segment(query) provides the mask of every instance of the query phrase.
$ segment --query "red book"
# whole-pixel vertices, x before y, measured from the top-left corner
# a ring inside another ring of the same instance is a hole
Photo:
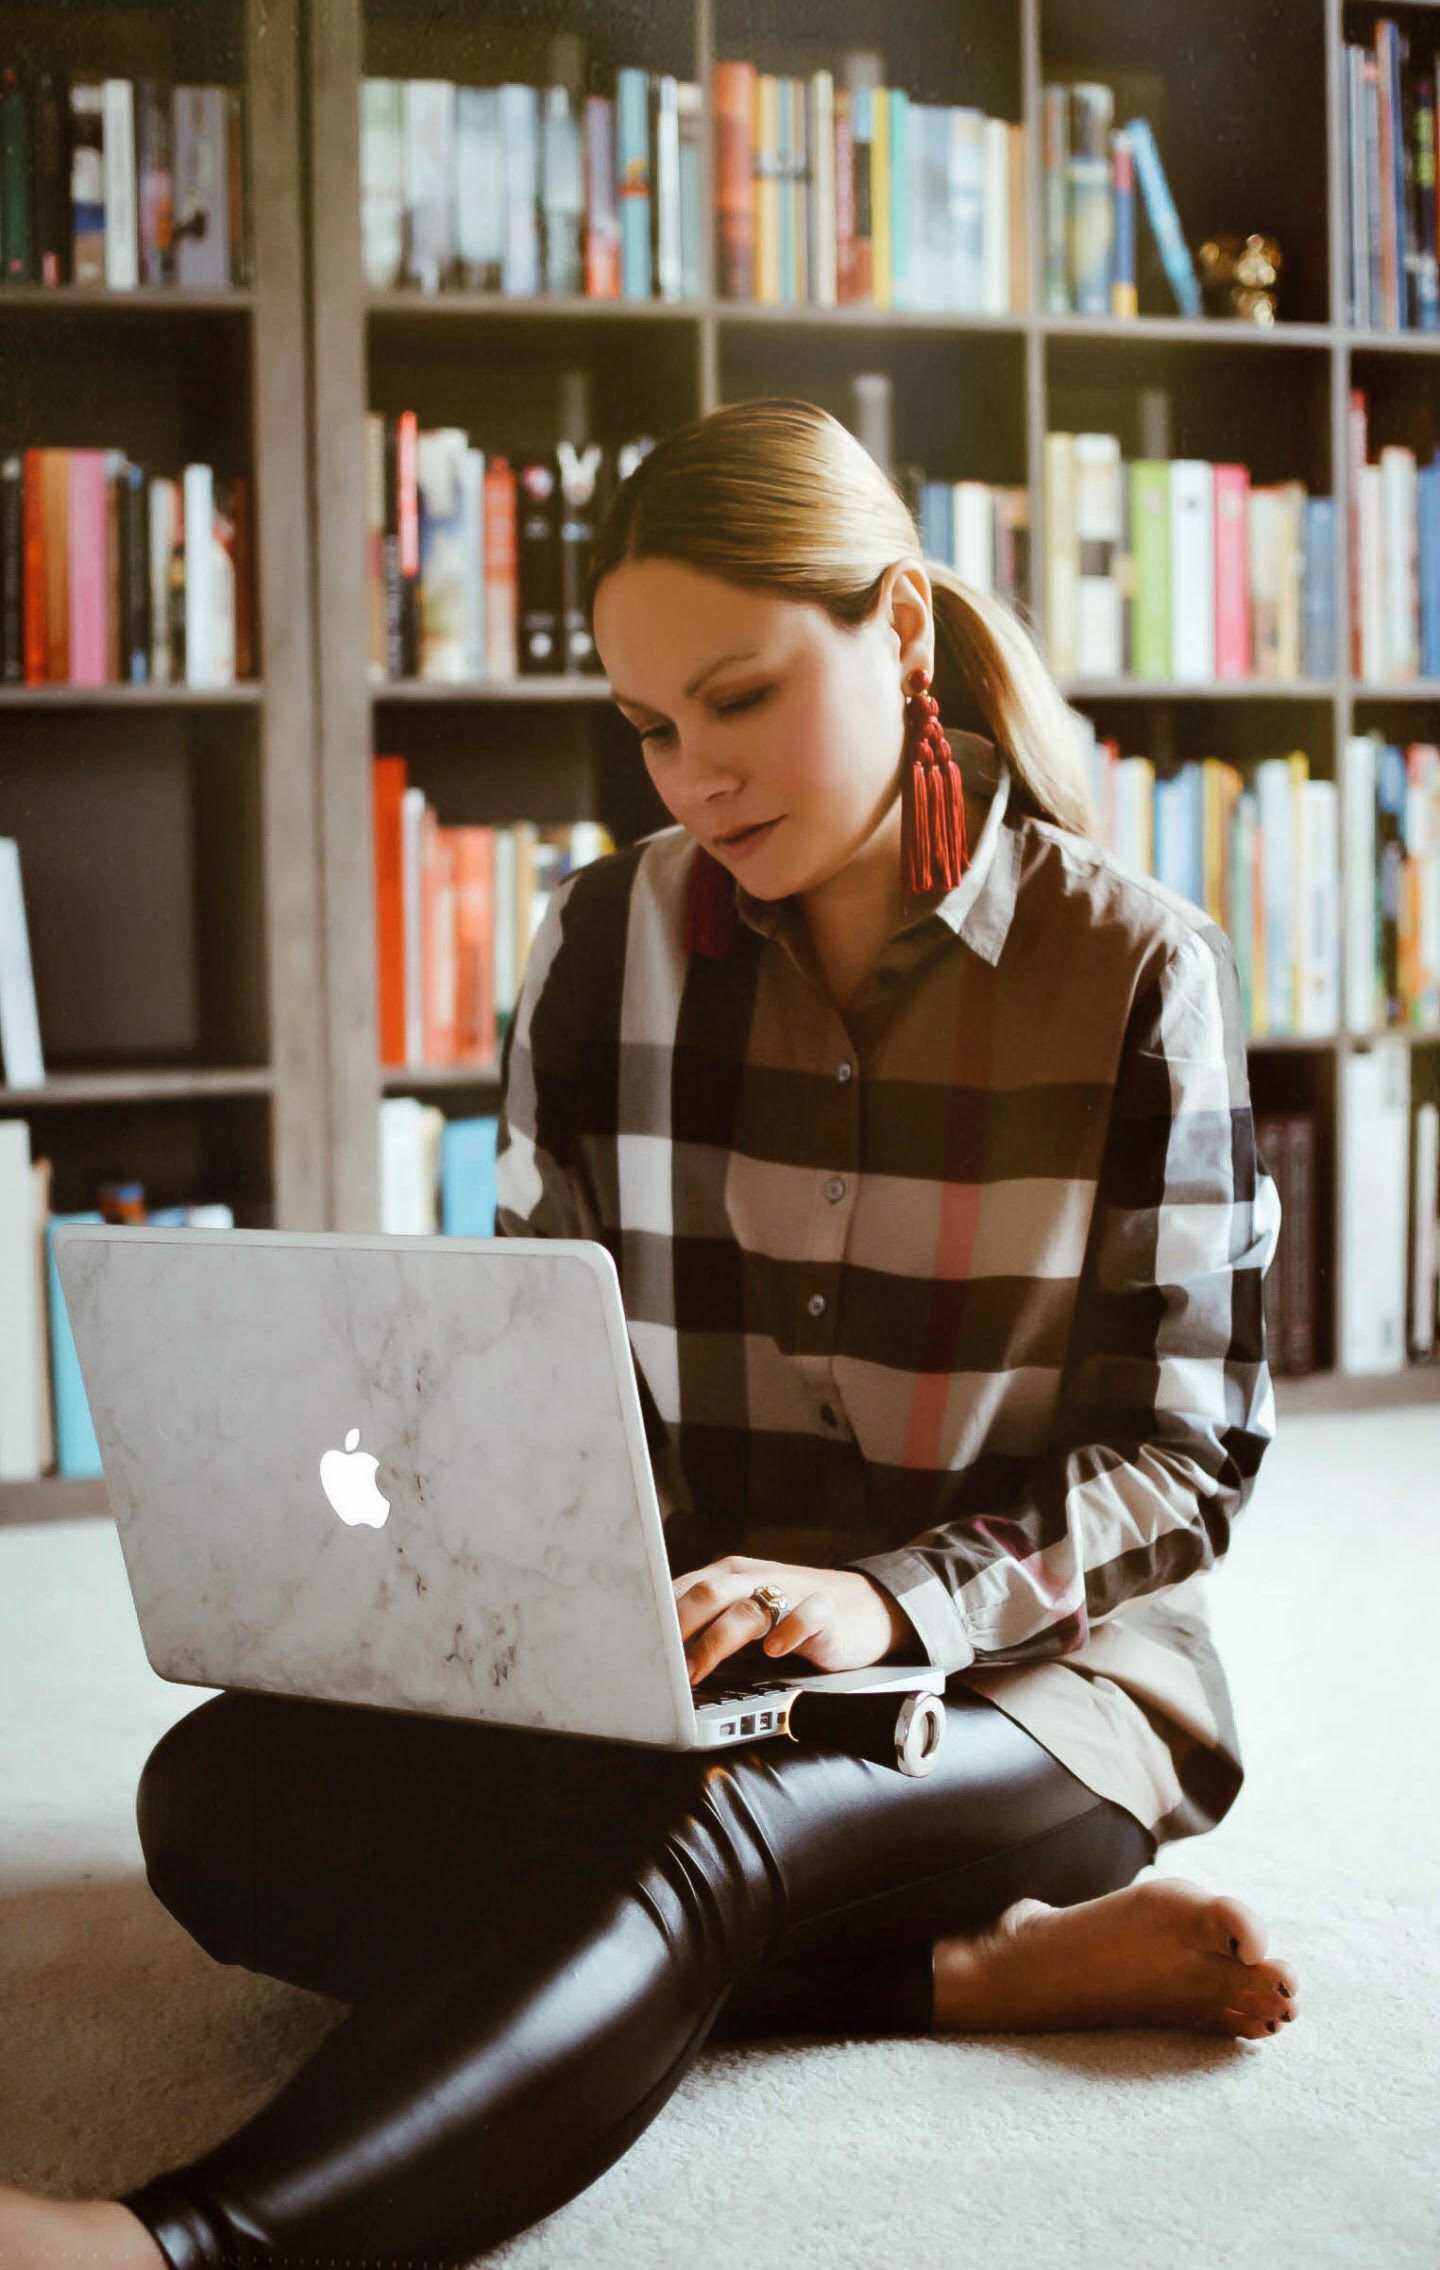
[[[1250,481],[1248,467],[1237,463],[1215,463],[1214,472],[1215,669],[1217,680],[1247,679],[1252,673],[1250,594],[1248,576],[1248,504]]]
[[[465,825],[456,828],[457,1042],[459,1060],[493,1064],[498,1054],[494,972],[494,828],[486,825]]]
[[[380,1064],[389,1067],[405,1066],[405,1040],[402,800],[407,783],[407,758],[384,755],[372,759],[372,792],[376,925],[377,1019]]]
[[[715,265],[717,297],[748,300],[754,297],[754,139],[758,69],[753,62],[729,60],[712,63],[711,94],[714,141]]]
[[[78,448],[69,451],[69,502],[68,506],[70,683],[81,687],[106,684],[106,516],[104,452],[98,449]]]
[[[512,680],[518,673],[518,502],[515,469],[502,454],[486,457],[483,478],[483,526],[486,677]]]
[[[851,93],[848,89],[836,88],[833,100],[834,126],[834,178],[837,278],[837,304],[854,304],[861,298],[856,257],[854,152]]]
[[[44,451],[38,447],[24,450],[22,468],[23,500],[23,585],[24,683],[41,684],[46,683],[48,642],[46,615],[47,597],[44,515]]]

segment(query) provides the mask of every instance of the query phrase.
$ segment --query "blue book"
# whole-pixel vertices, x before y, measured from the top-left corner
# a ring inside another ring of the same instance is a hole
[[[98,1224],[103,1220],[99,1212],[51,1215],[45,1230],[52,1381],[54,1395],[57,1473],[66,1478],[98,1478],[104,1472],[54,1252],[53,1230],[63,1222]]]
[[[617,196],[621,231],[622,298],[649,300],[653,288],[650,214],[652,186],[649,128],[649,73],[644,67],[618,67],[615,74],[615,104]]]
[[[1203,777],[1199,763],[1191,759],[1181,764],[1173,775],[1156,777],[1154,792],[1154,862],[1156,879],[1189,903],[1203,907],[1204,878],[1203,861]]]
[[[1418,470],[1418,535],[1421,648],[1421,674],[1427,677],[1440,677],[1440,457]]]
[[[1334,580],[1335,499],[1324,496],[1307,497],[1304,515],[1304,562],[1302,646],[1302,673],[1309,678],[1325,679],[1336,671]]]
[[[919,519],[925,554],[946,564],[953,564],[955,556],[954,493],[951,483],[935,480],[921,483]]]
[[[911,306],[910,252],[911,248],[910,196],[911,166],[910,97],[903,88],[888,89],[891,305],[901,310]]]
[[[448,1119],[441,1135],[441,1227],[444,1235],[494,1237],[497,1194],[496,1167],[498,1132],[498,1116],[480,1116],[464,1119]]]
[[[1146,214],[1169,281],[1182,315],[1199,318],[1203,312],[1200,289],[1151,128],[1144,119],[1127,120],[1124,129],[1132,144],[1137,182],[1145,205]]]

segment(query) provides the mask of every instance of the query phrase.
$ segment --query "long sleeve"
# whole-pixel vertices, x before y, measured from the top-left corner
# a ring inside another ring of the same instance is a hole
[[[572,998],[565,911],[578,876],[571,876],[552,894],[531,945],[502,1050],[498,1141],[496,1235],[526,1238],[597,1238],[600,1234],[594,1202],[581,1168],[576,1134],[583,1121],[583,1089],[586,1067],[583,1027]]]
[[[1032,1464],[1013,1500],[930,1528],[901,1548],[850,1562],[898,1600],[936,1664],[955,1671],[977,1661],[1017,1664],[1064,1656],[1083,1646],[1091,1629],[1130,1597],[1158,1594],[1221,1559],[1274,1429],[1274,1401],[1265,1348],[1261,1284],[1279,1233],[1279,1197],[1256,1152],[1234,955],[1222,931],[1191,932],[1136,994],[1126,1027],[1050,1447]]]

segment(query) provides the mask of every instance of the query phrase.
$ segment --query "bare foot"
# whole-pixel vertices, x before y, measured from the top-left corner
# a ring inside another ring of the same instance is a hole
[[[1192,2029],[1253,2039],[1264,2038],[1298,2013],[1298,1979],[1290,1964],[1265,1959],[1266,1932],[1253,1911],[1237,1901],[1180,1878],[1158,1877],[1064,1909],[1027,1899],[1012,1905],[984,1934],[935,1941],[934,2027],[937,2031],[1035,2032],[1150,2026]]]
[[[0,2270],[167,2270],[166,2259],[144,2223],[117,2200],[65,2201],[0,2185]]]

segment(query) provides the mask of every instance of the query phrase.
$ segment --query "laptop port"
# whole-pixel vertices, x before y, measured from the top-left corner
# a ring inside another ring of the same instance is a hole
[[[732,1735],[735,1731],[735,1721],[728,1721],[722,1723],[720,1730],[722,1735]]]
[[[766,1710],[759,1714],[759,1730],[769,1730],[772,1725],[772,1711]]]
[[[741,1736],[753,1734],[755,1730],[755,1718],[752,1713],[741,1718],[740,1723]]]

